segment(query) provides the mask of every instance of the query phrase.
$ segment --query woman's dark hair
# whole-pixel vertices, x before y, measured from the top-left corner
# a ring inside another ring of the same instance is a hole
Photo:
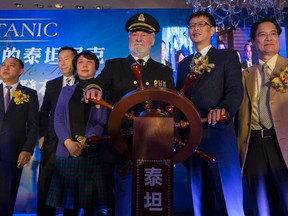
[[[99,67],[99,60],[97,56],[92,52],[88,50],[86,50],[78,54],[77,55],[73,60],[73,66],[76,71],[77,66],[77,62],[78,58],[82,56],[86,58],[94,61],[95,63],[95,65],[96,71]]]

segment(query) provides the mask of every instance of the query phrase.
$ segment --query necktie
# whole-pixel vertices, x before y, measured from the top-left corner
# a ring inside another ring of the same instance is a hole
[[[201,52],[196,52],[195,56],[194,54],[194,59],[198,59],[202,56]]]
[[[202,55],[201,52],[196,52],[192,60],[192,64],[190,65],[194,66],[194,61],[195,59],[199,59]]]
[[[265,63],[262,67],[262,83],[260,88],[259,105],[259,120],[261,125],[268,129],[270,129],[272,126],[272,121],[270,109],[269,104],[269,93],[270,79],[269,66],[266,64]]]
[[[5,113],[8,108],[10,101],[10,91],[12,87],[13,86],[6,86],[7,90],[7,92],[4,99]]]
[[[138,59],[137,61],[142,67],[143,69],[145,61],[142,59]]]
[[[72,78],[66,78],[66,86],[70,86],[71,84],[70,85],[71,79]]]

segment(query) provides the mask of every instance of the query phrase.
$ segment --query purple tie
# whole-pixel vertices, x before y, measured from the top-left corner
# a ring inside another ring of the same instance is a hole
[[[12,87],[13,86],[6,86],[7,90],[7,92],[4,99],[5,111],[5,113],[8,108],[10,101],[10,91]]]

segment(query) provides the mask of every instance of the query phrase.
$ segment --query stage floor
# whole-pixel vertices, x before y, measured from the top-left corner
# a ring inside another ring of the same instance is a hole
[[[39,169],[39,161],[37,158],[33,158],[30,163],[24,166],[21,179],[14,211],[14,216],[36,216],[37,198],[37,185]],[[190,188],[189,189],[188,178],[187,173],[185,167],[181,164],[177,164],[174,169],[174,206],[175,216],[191,216],[192,208],[191,209],[192,204],[191,197],[189,194]],[[60,210],[58,216],[62,215]]]

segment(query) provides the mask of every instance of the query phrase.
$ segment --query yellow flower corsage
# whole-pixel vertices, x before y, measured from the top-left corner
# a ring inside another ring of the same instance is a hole
[[[210,70],[215,67],[215,64],[209,64],[209,60],[207,55],[202,58],[200,59],[194,59],[194,64],[192,65],[191,63],[190,68],[194,70],[195,73],[200,74],[201,74],[206,71],[208,72],[212,71]]]
[[[28,102],[29,100],[30,95],[29,97],[29,95],[25,94],[20,90],[16,90],[12,92],[12,96],[14,99],[14,103],[15,101],[16,105],[23,104],[24,102]]]
[[[83,136],[77,135],[75,135],[75,137],[80,144],[85,148],[91,147],[90,146],[86,144],[86,142],[87,138]]]
[[[288,89],[288,65],[286,65],[285,69],[280,72],[281,73],[274,74],[274,76],[271,81],[271,83],[272,87],[273,87],[278,91],[286,92]]]

